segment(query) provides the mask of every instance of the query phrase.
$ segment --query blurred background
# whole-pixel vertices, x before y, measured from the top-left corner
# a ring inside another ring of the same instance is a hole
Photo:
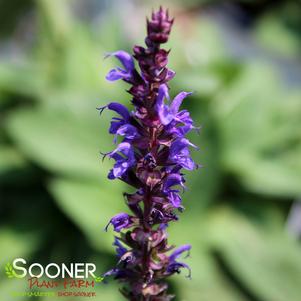
[[[186,260],[193,269],[192,280],[185,279],[185,272],[170,281],[171,290],[177,294],[176,301],[301,301],[301,248],[300,244],[301,222],[301,41],[301,1],[246,0],[228,1],[198,0],[149,1],[133,0],[0,0],[0,263],[1,271],[5,263],[17,257],[26,258],[28,262],[96,262],[99,275],[111,268],[116,261],[112,244],[113,232],[106,233],[102,230],[112,215],[126,210],[121,193],[129,188],[116,181],[110,182],[106,177],[113,162],[101,162],[99,151],[106,152],[113,149],[113,139],[106,133],[111,115],[107,111],[100,117],[95,108],[115,100],[128,104],[130,99],[122,82],[116,85],[105,82],[104,76],[117,61],[102,59],[106,53],[120,49],[130,51],[134,44],[142,44],[145,33],[145,16],[161,4],[169,8],[176,20],[170,42],[166,47],[171,48],[170,65],[178,74],[171,84],[172,96],[183,90],[195,92],[184,104],[202,130],[200,135],[192,134],[190,139],[201,148],[192,155],[204,168],[187,175],[188,190],[183,195],[185,210],[179,222],[170,226],[170,242],[178,245],[188,243],[193,245],[192,257]],[[13,290],[26,290],[25,281],[6,279],[4,272],[0,276],[0,290],[6,301],[15,300],[8,293]],[[114,282],[107,285],[97,285],[97,300],[108,301],[123,300]]]

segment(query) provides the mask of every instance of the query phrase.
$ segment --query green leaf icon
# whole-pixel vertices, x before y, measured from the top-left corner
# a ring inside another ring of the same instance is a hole
[[[5,266],[5,268],[6,274],[8,278],[15,278],[16,276],[15,272],[10,262],[8,262]]]
[[[94,277],[94,281],[97,283],[98,283],[103,281],[104,277]]]

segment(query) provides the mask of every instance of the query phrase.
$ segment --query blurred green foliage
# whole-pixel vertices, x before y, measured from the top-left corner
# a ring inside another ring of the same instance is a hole
[[[212,19],[195,17],[189,20],[192,32],[187,36],[177,24],[171,40],[171,67],[179,73],[171,85],[174,94],[183,89],[196,91],[185,106],[190,109],[195,120],[202,125],[201,135],[190,137],[202,150],[193,155],[204,167],[188,176],[188,190],[184,195],[185,211],[179,223],[170,226],[170,242],[176,244],[191,243],[193,247],[192,257],[188,261],[194,271],[192,280],[186,280],[184,275],[172,278],[171,287],[178,295],[177,300],[228,301],[301,301],[301,244],[288,235],[285,229],[288,211],[292,202],[301,195],[301,89],[288,88],[272,65],[263,60],[255,58],[246,62],[233,59],[223,45],[220,29]],[[73,15],[66,0],[36,0],[37,15],[34,44],[17,62],[0,58],[0,174],[1,196],[0,225],[1,265],[18,256],[26,257],[30,261],[94,261],[102,273],[115,263],[112,245],[113,233],[105,233],[102,229],[113,214],[126,210],[121,194],[128,189],[124,184],[107,180],[106,176],[112,162],[101,162],[99,153],[113,149],[112,138],[106,133],[111,115],[106,112],[100,119],[95,108],[113,100],[128,102],[129,97],[121,86],[115,87],[104,81],[104,76],[114,62],[101,59],[105,52],[130,48],[132,42],[124,38],[131,34],[110,11],[96,33]],[[253,35],[265,47],[271,47],[280,55],[294,56],[298,53],[299,41],[296,35],[283,27],[273,14],[269,14],[256,24]],[[99,300],[121,300],[115,284],[101,285],[97,288]],[[2,294],[23,285],[16,280],[9,281],[0,275],[0,290]]]

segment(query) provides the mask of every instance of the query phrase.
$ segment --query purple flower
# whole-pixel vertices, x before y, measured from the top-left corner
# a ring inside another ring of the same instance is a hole
[[[137,128],[130,124],[123,124],[117,129],[115,133],[116,135],[114,139],[115,144],[117,140],[117,135],[123,136],[128,140],[132,140],[140,137],[140,135],[137,130]]]
[[[132,78],[135,67],[133,58],[131,55],[124,51],[120,50],[107,55],[107,57],[112,56],[116,57],[120,62],[123,66],[123,68],[118,67],[113,69],[107,74],[106,79],[109,81],[115,81],[121,79],[125,80],[126,81],[130,81]]]
[[[169,191],[168,193],[169,199],[172,205],[176,208],[180,208],[181,206],[182,199],[181,198],[178,193],[178,191]]]
[[[180,262],[177,261],[178,257],[180,257],[182,253],[187,252],[188,252],[187,257],[189,256],[189,253],[191,249],[191,245],[189,245],[188,244],[180,247],[173,251],[171,255],[169,257],[169,263],[167,268],[167,272],[170,273],[179,273],[181,268],[185,268],[188,269],[189,273],[187,277],[190,278],[191,276],[191,270],[189,266],[187,264]]]
[[[176,186],[180,186],[183,188],[185,187],[183,182],[183,177],[179,174],[173,173],[175,174],[172,174],[168,175],[164,183],[163,188],[163,192],[167,194],[169,199],[171,203],[175,208],[179,208],[181,205],[181,198],[179,195],[179,190],[177,189],[171,189],[171,187]]]
[[[160,119],[163,125],[167,125],[173,120],[179,121],[182,122],[182,120],[178,118],[179,109],[181,105],[183,100],[189,95],[193,93],[189,92],[182,92],[177,95],[174,99],[169,106],[165,105],[164,100],[166,97],[169,101],[168,87],[164,84],[160,86],[156,103],[156,109]]]
[[[113,168],[108,175],[109,179],[114,179],[120,177],[131,167],[136,163],[135,154],[134,156],[134,151],[130,143],[126,142],[121,142],[118,146],[114,151],[108,154],[109,157],[114,159],[116,162]]]
[[[176,72],[172,71],[174,70],[168,69],[165,80],[168,81],[169,81],[174,78],[174,77],[176,74]]]
[[[175,135],[177,137],[185,137],[190,131],[194,129],[199,129],[193,125],[193,121],[190,116],[189,112],[186,110],[182,110],[177,114],[177,118],[173,120],[167,125],[165,129],[167,133]]]
[[[185,257],[189,256],[189,253],[191,249],[191,245],[187,244],[182,246],[181,246],[177,248],[177,249],[173,251],[171,255],[169,256],[169,260],[172,262],[176,260],[177,258],[181,256],[182,253],[187,252],[188,252],[187,256]]]
[[[120,258],[128,251],[121,243],[119,238],[115,236],[113,246],[115,246],[116,251],[118,258]]]
[[[106,107],[120,115],[112,118],[109,132],[115,136],[114,140],[116,144],[118,136],[121,142],[115,150],[106,155],[114,159],[115,163],[108,176],[111,180],[118,178],[133,188],[134,193],[124,193],[126,204],[132,215],[125,213],[120,213],[112,217],[106,228],[112,225],[115,232],[121,232],[114,240],[118,261],[115,267],[103,276],[113,276],[125,285],[121,292],[127,299],[132,301],[143,300],[170,301],[173,297],[167,293],[168,286],[165,279],[184,268],[190,270],[189,266],[179,260],[180,256],[191,249],[189,244],[176,249],[169,255],[170,247],[167,230],[169,223],[179,220],[177,213],[183,209],[181,202],[181,194],[185,187],[185,181],[182,169],[192,170],[197,166],[193,161],[190,155],[190,147],[197,147],[184,137],[193,129],[196,129],[188,111],[179,109],[183,101],[191,93],[181,92],[170,102],[168,83],[176,74],[168,68],[168,58],[170,51],[161,48],[161,44],[167,42],[173,22],[169,17],[168,12],[161,7],[158,11],[153,13],[150,20],[147,20],[147,36],[145,40],[146,47],[142,46],[133,46],[133,56],[123,51],[114,52],[109,56],[115,56],[120,62],[122,66],[111,70],[107,76],[108,81],[115,81],[121,79],[130,85],[127,91],[132,96],[131,103],[133,107],[130,112],[125,106],[116,102],[111,102],[106,106],[98,109],[102,112]],[[135,69],[134,59],[136,60],[140,70]]]
[[[179,165],[188,170],[192,170],[196,168],[196,165],[190,156],[189,146],[191,146],[195,148],[198,148],[187,139],[185,138],[180,138],[175,140],[172,144],[170,148],[169,160],[173,163]]]
[[[136,138],[139,138],[140,136],[136,127],[130,124],[130,120],[131,116],[127,108],[123,105],[119,103],[113,102],[111,102],[106,106],[98,108],[101,112],[106,108],[110,110],[114,111],[119,114],[122,118],[117,117],[113,117],[111,123],[111,125],[109,131],[110,134],[115,134],[114,143],[118,142],[117,141],[117,135],[123,136],[128,140],[132,140]]]
[[[116,134],[117,131],[120,127],[129,122],[130,116],[130,114],[127,108],[123,105],[119,103],[113,102],[112,102],[107,105],[102,107],[96,108],[100,111],[100,115],[106,108],[113,111],[114,111],[119,114],[122,118],[113,117],[109,131],[110,134]]]
[[[111,275],[115,276],[121,271],[117,268],[114,268],[108,271],[102,275],[104,277],[113,276]]]
[[[132,218],[126,213],[120,213],[111,218],[111,219],[105,228],[106,232],[110,224],[112,224],[114,228],[114,231],[119,232],[123,229],[126,228],[130,227],[132,224]]]
[[[177,173],[173,173],[168,175],[164,183],[164,187],[163,190],[169,190],[170,188],[170,187],[179,185],[180,186],[185,189],[183,176]]]

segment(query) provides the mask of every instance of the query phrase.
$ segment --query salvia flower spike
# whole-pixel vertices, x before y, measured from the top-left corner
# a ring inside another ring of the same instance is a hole
[[[180,92],[172,101],[169,96],[168,82],[175,76],[175,72],[167,67],[169,51],[161,48],[161,44],[168,41],[173,22],[167,11],[161,7],[158,12],[153,12],[151,18],[147,20],[147,36],[145,40],[146,47],[138,46],[133,47],[133,56],[122,50],[108,54],[107,57],[115,57],[120,63],[121,67],[117,67],[111,70],[106,77],[109,81],[123,80],[131,86],[128,91],[132,96],[133,111],[129,111],[124,105],[113,101],[106,106],[98,109],[102,113],[106,108],[116,113],[111,122],[109,133],[114,135],[115,150],[104,155],[116,161],[107,177],[112,180],[117,178],[136,188],[135,194],[123,193],[130,213],[121,212],[112,217],[105,229],[113,229],[116,233],[113,245],[116,249],[118,260],[117,266],[103,276],[113,276],[125,285],[120,291],[128,300],[137,301],[145,300],[150,301],[168,301],[174,297],[167,292],[166,278],[184,269],[188,270],[187,274],[190,278],[190,267],[180,260],[191,250],[191,245],[184,245],[175,249],[167,243],[167,227],[169,222],[178,220],[177,212],[184,210],[180,194],[185,188],[185,180],[182,170],[193,170],[197,167],[190,155],[191,148],[197,148],[184,136],[192,130],[196,129],[188,111],[179,109],[183,100],[192,93],[186,92]],[[135,65],[135,59],[139,65],[139,72]]]

